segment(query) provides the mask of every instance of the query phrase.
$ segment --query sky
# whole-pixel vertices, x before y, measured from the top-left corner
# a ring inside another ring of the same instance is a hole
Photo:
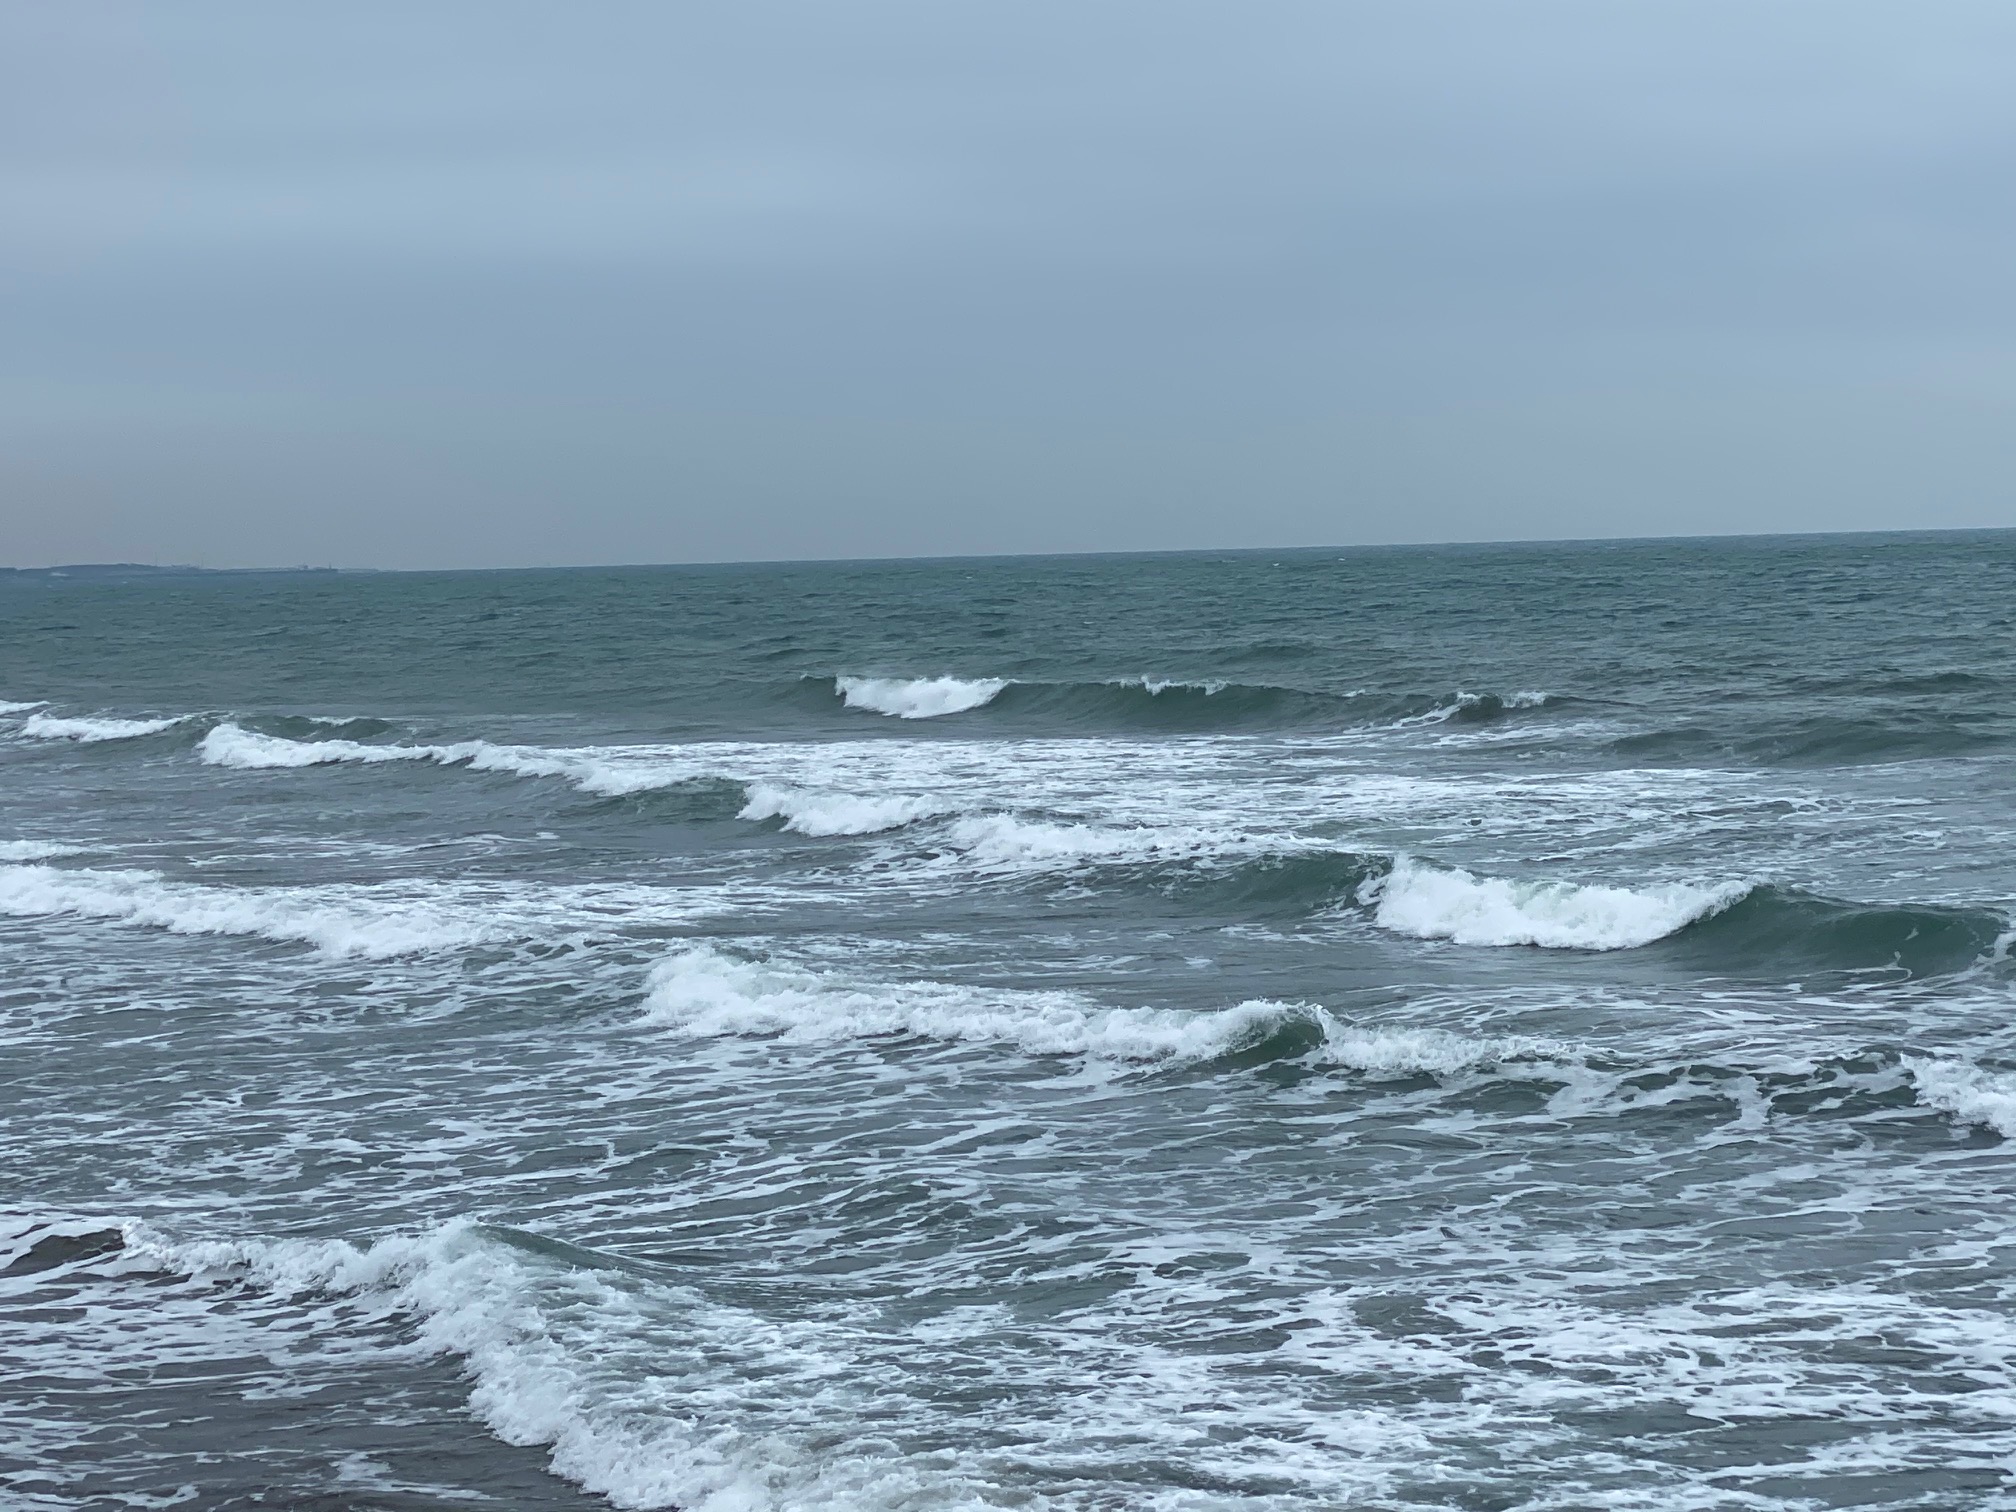
[[[1163,549],[2016,525],[2016,7],[2005,0],[1221,0],[853,0],[825,3],[433,0],[275,6],[270,0],[0,0],[0,561],[442,567]]]

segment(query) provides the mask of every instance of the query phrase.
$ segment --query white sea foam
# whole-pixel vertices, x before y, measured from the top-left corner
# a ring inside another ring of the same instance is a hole
[[[836,689],[847,707],[860,708],[903,719],[925,719],[963,712],[986,705],[1008,685],[1007,679],[959,679],[948,676],[930,679],[843,677],[835,678]]]
[[[1906,1058],[1905,1062],[1912,1075],[1918,1100],[1948,1113],[1963,1121],[1983,1125],[2008,1138],[2016,1139],[2016,1074],[1991,1072],[1961,1060]]]
[[[1481,878],[1460,869],[1432,867],[1401,856],[1387,876],[1368,884],[1362,895],[1375,902],[1374,922],[1398,933],[1468,945],[1525,946],[1588,950],[1620,950],[1645,945],[1734,903],[1750,890],[1744,883],[1708,887],[1668,885],[1639,890],[1616,887]]]
[[[0,700],[0,717],[29,712],[47,706],[47,700],[23,701]]]
[[[391,1235],[365,1247],[340,1240],[174,1242],[141,1222],[124,1224],[123,1266],[249,1283],[267,1296],[311,1305],[332,1294],[356,1297],[373,1313],[415,1320],[419,1349],[458,1356],[472,1382],[469,1409],[495,1436],[512,1445],[548,1448],[553,1472],[625,1509],[681,1507],[686,1512],[812,1512],[816,1509],[983,1508],[992,1504],[986,1471],[943,1456],[906,1454],[886,1433],[892,1411],[913,1419],[929,1413],[901,1376],[873,1357],[878,1341],[844,1325],[795,1322],[717,1302],[695,1289],[603,1264],[581,1250],[544,1255],[497,1232],[457,1221],[419,1235]]]
[[[941,812],[938,806],[922,798],[903,796],[870,797],[840,792],[810,790],[783,784],[756,782],[748,787],[748,800],[737,816],[745,820],[784,819],[784,829],[815,837],[869,834],[897,828]]]
[[[21,733],[34,738],[92,743],[126,739],[159,733],[184,722],[189,716],[149,719],[85,718],[62,718],[36,713],[29,716],[21,726]]]
[[[36,865],[0,865],[0,913],[16,917],[68,916],[162,929],[172,933],[262,937],[281,942],[306,944],[331,957],[381,959],[432,951],[465,948],[492,936],[488,927],[446,917],[403,896],[374,896],[364,889],[235,889],[174,883],[148,871],[66,870]]]
[[[686,1507],[696,1512],[751,1512],[776,1505],[787,1445],[718,1421],[756,1382],[738,1392],[695,1335],[716,1319],[704,1300],[682,1288],[663,1288],[660,1317],[633,1277],[541,1262],[461,1221],[421,1235],[392,1235],[364,1248],[342,1240],[173,1243],[142,1223],[125,1225],[128,1262],[203,1277],[242,1279],[270,1294],[300,1298],[352,1293],[418,1321],[421,1349],[460,1356],[474,1384],[469,1408],[498,1438],[515,1445],[549,1447],[553,1471],[626,1508]],[[777,1343],[776,1330],[750,1318],[738,1352],[744,1365]],[[778,1362],[763,1361],[765,1384],[773,1393],[788,1386]]]
[[[1230,842],[1222,833],[1185,826],[1108,826],[1077,822],[1058,822],[1028,819],[1007,813],[988,813],[961,818],[947,827],[947,839],[977,862],[1003,869],[1064,867],[1097,860],[1153,859],[1205,854],[1225,847]]]
[[[0,863],[12,863],[33,862],[83,853],[84,847],[51,842],[17,840],[13,841],[0,841]]]
[[[1602,1503],[1637,1511],[1811,1505],[1727,1486],[1750,1467],[1713,1460],[1718,1483],[1657,1483],[1664,1463],[1622,1457],[1613,1438],[1563,1439],[1561,1421],[1652,1408],[1761,1431],[1822,1419],[1876,1425],[1870,1433],[1753,1472],[1856,1485],[1903,1462],[1943,1468],[2006,1425],[2011,1329],[1993,1307],[1881,1284],[1823,1286],[1806,1277],[1708,1289],[1596,1231],[1570,1242],[1477,1243],[1480,1221],[1430,1205],[1416,1224],[1390,1227],[1370,1212],[1323,1254],[1330,1270],[1388,1275],[1397,1254],[1409,1264],[1408,1306],[1437,1321],[1431,1330],[1366,1324],[1366,1286],[1296,1284],[1292,1230],[1314,1204],[1299,1200],[1273,1225],[1266,1204],[1234,1225],[1208,1216],[1156,1229],[1140,1221],[1078,1241],[1127,1284],[1045,1326],[988,1305],[954,1307],[906,1329],[879,1306],[835,1307],[828,1287],[789,1307],[761,1295],[738,1306],[670,1273],[461,1221],[375,1240],[177,1241],[138,1221],[122,1223],[124,1248],[101,1269],[190,1279],[96,1336],[122,1346],[179,1291],[213,1298],[212,1326],[261,1315],[287,1321],[284,1334],[226,1333],[228,1343],[292,1359],[346,1318],[401,1319],[419,1351],[460,1357],[474,1415],[506,1443],[548,1448],[552,1470],[623,1508],[683,1507],[690,1512],[977,1512],[1010,1504],[1045,1508],[1395,1505],[1394,1470],[1443,1462],[1436,1445],[1481,1442],[1511,1471],[1568,1465],[1579,1477],[1567,1494],[1529,1501],[1536,1509],[1590,1505],[1581,1475],[1654,1483],[1650,1495],[1620,1491]],[[1270,1321],[1289,1323],[1274,1373],[1197,1345],[1255,1325],[1257,1291]],[[1914,1392],[1875,1371],[1843,1367],[1870,1338],[1893,1338],[1931,1357]],[[1191,1487],[1205,1474],[1260,1482],[1264,1495],[1199,1498]],[[1236,1262],[1230,1283],[1195,1275],[1194,1258],[1206,1245]],[[1343,1385],[1384,1382],[1398,1408],[1352,1406]],[[1593,1262],[1619,1283],[1597,1297],[1581,1282]],[[1032,1236],[1031,1266],[1061,1264]]]

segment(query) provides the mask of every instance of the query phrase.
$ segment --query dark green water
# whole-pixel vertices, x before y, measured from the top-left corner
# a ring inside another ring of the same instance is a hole
[[[2016,884],[2016,534],[519,573],[0,578],[0,1504],[43,1507],[930,1509],[2016,1508],[2016,998],[2006,957]]]

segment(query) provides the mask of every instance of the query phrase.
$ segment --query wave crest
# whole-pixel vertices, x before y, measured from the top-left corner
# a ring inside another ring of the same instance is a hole
[[[1464,870],[1430,866],[1404,856],[1396,859],[1388,875],[1368,882],[1360,895],[1374,904],[1374,921],[1383,928],[1425,939],[1446,939],[1458,944],[1608,951],[1645,946],[1734,903],[1751,889],[1746,882],[1707,887],[1670,885],[1641,890],[1604,886],[1482,878]]]
[[[845,706],[908,720],[935,718],[968,711],[987,704],[1009,685],[1006,679],[959,679],[948,676],[922,679],[877,678],[843,676],[835,678],[835,690]]]
[[[84,847],[60,843],[25,840],[0,841],[0,863],[34,862],[83,853]]]
[[[149,871],[66,870],[37,865],[0,865],[0,914],[23,918],[69,916],[161,929],[174,934],[262,937],[277,942],[309,945],[328,957],[380,959],[473,946],[494,937],[489,929],[447,919],[399,900],[353,897],[347,906],[285,890],[224,889],[170,882]]]
[[[411,761],[523,776],[561,778],[580,790],[603,797],[618,797],[685,784],[707,775],[690,764],[647,760],[621,761],[586,752],[499,745],[481,740],[434,745],[373,745],[347,739],[298,740],[258,733],[228,722],[212,728],[197,745],[198,756],[208,764],[244,770],[289,769],[348,763],[372,764]]]
[[[179,716],[149,719],[131,719],[80,717],[66,718],[34,713],[23,722],[20,733],[31,738],[50,740],[64,740],[87,744],[129,739],[160,733],[184,723],[193,716]]]
[[[1903,1061],[1911,1073],[1919,1102],[1946,1112],[1962,1122],[1984,1125],[2005,1138],[2016,1139],[2016,1074],[1993,1072],[1965,1061],[1907,1057]]]
[[[782,819],[784,829],[809,836],[822,837],[871,834],[898,828],[937,814],[942,810],[926,799],[911,797],[871,797],[832,791],[820,791],[761,781],[749,784],[747,800],[736,816],[751,821]]]
[[[1281,1056],[1310,1055],[1324,1063],[1384,1075],[1447,1074],[1513,1059],[1557,1056],[1566,1052],[1550,1042],[1523,1039],[1474,1040],[1436,1030],[1365,1028],[1346,1025],[1318,1006],[1255,999],[1210,1012],[1151,1007],[1101,1007],[1069,992],[979,988],[931,981],[858,984],[808,968],[731,957],[704,945],[686,949],[660,963],[649,976],[642,1023],[701,1038],[759,1036],[797,1044],[824,1044],[857,1039],[907,1037],[1009,1047],[1033,1056],[1074,1056],[1130,1063],[1191,1063],[1244,1054],[1271,1043]]]

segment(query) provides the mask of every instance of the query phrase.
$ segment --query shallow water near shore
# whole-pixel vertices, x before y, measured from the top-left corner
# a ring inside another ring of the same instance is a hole
[[[2016,534],[1935,535],[468,574],[283,574],[0,582],[0,1503],[27,1508],[1265,1509],[2016,1508]]]

